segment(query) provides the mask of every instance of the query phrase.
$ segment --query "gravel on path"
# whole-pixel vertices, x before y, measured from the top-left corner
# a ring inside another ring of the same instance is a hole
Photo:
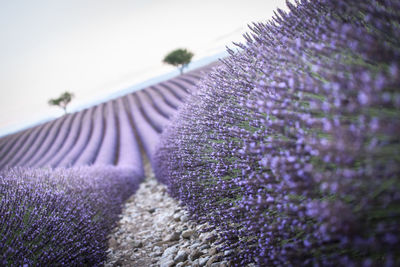
[[[217,232],[203,232],[207,228],[207,224],[198,224],[191,221],[186,213],[176,200],[172,199],[168,194],[165,186],[159,183],[147,166],[147,177],[138,190],[126,203],[118,223],[110,235],[107,261],[104,266],[159,266],[163,267],[178,266],[208,266],[217,267],[232,266],[229,262],[223,260],[223,255],[229,255],[230,251],[220,252],[218,245],[214,244],[217,236]]]

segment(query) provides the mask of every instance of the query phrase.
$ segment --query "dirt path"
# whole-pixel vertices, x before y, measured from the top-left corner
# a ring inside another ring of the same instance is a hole
[[[165,186],[158,183],[147,165],[146,171],[147,177],[138,190],[126,203],[120,220],[111,235],[108,252],[108,258],[105,266],[160,266],[164,267],[171,266],[230,266],[228,262],[222,260],[223,253],[218,251],[218,247],[212,244],[215,239],[215,232],[202,233],[202,230],[207,226],[192,223],[177,202],[168,195]]]

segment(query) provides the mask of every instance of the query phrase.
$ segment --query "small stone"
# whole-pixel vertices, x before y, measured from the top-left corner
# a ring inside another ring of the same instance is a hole
[[[217,255],[215,255],[210,258],[209,259],[207,262],[207,266],[212,266],[210,265],[217,261],[219,256]]]
[[[217,249],[214,247],[210,249],[208,253],[209,255],[213,255],[217,254],[218,250],[217,252]]]
[[[194,249],[200,248],[198,247],[202,244],[200,243],[195,241],[195,243],[193,243],[190,247],[191,250],[196,250]]]
[[[119,266],[118,265],[120,266],[123,265],[124,261],[123,259],[119,259],[115,262],[115,266]]]
[[[180,237],[180,234],[177,232],[173,232],[173,233],[166,237],[165,240],[166,241],[178,241]]]
[[[202,233],[200,237],[203,242],[211,243],[215,241],[216,239],[216,235],[215,235],[212,233]]]
[[[199,232],[200,231],[204,229],[205,227],[206,229],[206,224],[200,224],[202,225],[197,225],[196,228]]]
[[[179,222],[181,219],[180,213],[176,213],[176,215],[175,213],[173,217],[174,221]]]
[[[173,260],[170,260],[160,263],[160,267],[171,267],[175,265],[175,264]]]
[[[163,258],[165,255],[165,257],[170,255],[174,255],[178,250],[178,247],[177,246],[173,246],[171,247],[170,247],[166,249],[165,250],[163,253]]]
[[[181,248],[185,248],[189,247],[190,243],[187,241],[185,241],[181,246]],[[182,243],[182,242],[183,241],[179,242]]]
[[[148,255],[152,258],[153,258],[157,257],[161,255],[159,252],[152,252]]]
[[[177,254],[175,258],[174,257],[174,262],[176,263],[185,261],[187,259],[188,255],[186,251],[182,250],[180,250]]]
[[[199,258],[199,266],[205,266],[209,259],[209,257],[202,257],[204,258]]]
[[[174,260],[174,256],[178,249],[176,246],[174,246],[166,249],[162,255],[159,261],[160,266],[163,266],[168,267],[173,265],[174,263],[173,258]],[[169,264],[172,262],[172,265]]]
[[[228,250],[224,251],[224,256],[229,256],[233,254],[233,250]]]
[[[200,250],[208,249],[211,247],[207,244],[204,244],[200,246]]]
[[[188,239],[196,232],[192,230],[187,230],[181,233],[183,234],[181,236],[184,238]]]
[[[181,208],[176,208],[174,211],[174,213],[179,213],[181,210]]]
[[[143,247],[143,243],[140,241],[134,241],[133,244],[134,249],[135,248],[139,248]]]
[[[180,220],[183,222],[187,222],[189,219],[189,218],[186,214],[182,216],[181,216]]]
[[[204,254],[202,253],[204,252],[199,251],[201,250],[196,249],[194,250],[190,253],[189,259],[192,261],[196,260],[197,259]]]
[[[226,261],[224,261],[220,263],[220,267],[228,267],[228,262]]]
[[[156,208],[151,208],[147,210],[149,211],[148,212],[151,214],[155,212],[156,210]]]
[[[119,244],[118,243],[114,237],[111,237],[109,241],[109,246],[111,247],[115,247]]]

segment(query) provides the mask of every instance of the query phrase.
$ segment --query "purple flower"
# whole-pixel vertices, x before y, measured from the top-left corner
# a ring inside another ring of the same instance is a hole
[[[400,103],[398,66],[400,42],[399,19],[391,12],[400,8],[398,1],[324,1],[298,1],[295,6],[288,2],[289,13],[278,11],[273,20],[267,23],[257,23],[252,26],[253,33],[246,35],[247,44],[239,44],[240,52],[229,51],[231,56],[222,60],[224,64],[199,83],[197,93],[192,96],[162,134],[155,156],[156,176],[168,186],[170,193],[184,203],[195,219],[207,222],[222,233],[220,242],[235,251],[235,255],[228,257],[238,266],[253,262],[260,266],[337,266],[378,265],[386,263],[389,267],[400,263],[396,247],[400,236],[399,213],[397,208],[400,204],[400,163],[398,155],[400,140]]]

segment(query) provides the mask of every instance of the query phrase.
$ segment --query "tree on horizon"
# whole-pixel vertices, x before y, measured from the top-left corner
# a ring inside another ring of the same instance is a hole
[[[184,68],[186,68],[191,61],[191,60],[194,55],[194,54],[186,49],[179,48],[167,54],[163,60],[163,62],[174,66],[179,68],[181,75],[183,72]]]
[[[67,113],[67,106],[71,101],[74,96],[74,94],[67,91],[60,95],[60,97],[54,99],[50,99],[48,102],[49,105],[54,106],[58,106],[62,108],[64,111],[66,115]]]

